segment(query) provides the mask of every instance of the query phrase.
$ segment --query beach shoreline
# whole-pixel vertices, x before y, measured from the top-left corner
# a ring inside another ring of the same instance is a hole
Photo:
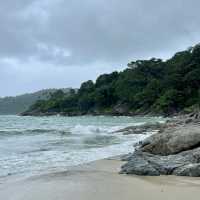
[[[0,195],[1,199],[12,200],[63,200],[67,199],[84,200],[131,200],[135,199],[146,200],[174,200],[172,199],[181,200],[195,200],[199,198],[200,194],[200,177],[158,176],[141,176],[120,174],[121,167],[127,162],[121,161],[127,156],[120,155],[75,166],[70,166],[63,170],[49,171],[36,175],[32,175],[28,177],[17,175],[8,176],[3,179],[0,179]],[[137,132],[141,133],[144,127],[144,131],[151,130],[155,130],[154,126],[145,125],[140,127],[128,127],[121,131],[125,134],[133,134]],[[156,128],[165,129],[169,127],[175,127],[181,122],[178,118],[178,121],[172,121],[172,125],[171,123],[160,125],[156,124]],[[184,119],[184,125],[185,123],[185,117]]]
[[[127,200],[138,199],[145,200],[143,199],[153,200],[160,199],[164,200],[171,199],[181,200],[188,199],[192,200],[198,199],[200,193],[199,189],[200,183],[200,178],[167,176],[151,177],[135,176],[123,175],[118,173],[123,162],[118,159],[113,158],[109,158],[69,168],[67,171],[62,171],[25,178],[17,179],[4,183],[1,182],[0,187],[0,193],[1,199],[12,200],[61,200],[65,199],[86,200],[98,200],[102,199],[109,200],[119,200],[123,199]]]

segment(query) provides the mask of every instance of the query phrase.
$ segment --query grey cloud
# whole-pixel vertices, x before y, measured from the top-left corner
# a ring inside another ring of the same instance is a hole
[[[101,73],[107,70],[101,66],[104,64],[108,66],[115,66],[124,64],[133,59],[160,56],[166,58],[176,51],[181,50],[198,42],[200,38],[200,15],[199,13],[200,1],[196,0],[170,0],[166,1],[154,0],[108,0],[22,0],[0,0],[0,74],[11,81],[11,72],[20,73],[25,75],[25,68],[31,68],[28,70],[40,70],[41,66],[66,67],[65,71],[70,75],[76,66],[78,71],[82,66],[87,70],[92,68]],[[10,62],[1,62],[7,59],[16,63],[12,65],[18,66],[14,72]],[[72,86],[76,84],[72,81],[66,83]],[[83,74],[80,80],[89,78]],[[95,74],[90,73],[90,77],[94,78]],[[59,82],[60,80],[59,76],[54,78]],[[35,79],[40,82],[36,74]],[[7,68],[7,74],[3,69]],[[48,69],[45,76],[48,76]],[[19,79],[24,79],[21,75]]]
[[[200,20],[198,9],[200,5],[199,1],[175,0],[164,1],[156,0],[149,1],[143,0],[127,0],[123,2],[120,0],[110,0],[112,1],[98,0],[94,1],[88,0],[83,1],[79,0],[30,1],[16,0],[13,6],[13,1],[1,2],[1,24],[0,22],[1,37],[0,41],[1,45],[0,52],[2,56],[20,57],[23,59],[31,57],[51,62],[57,62],[65,64],[86,64],[98,61],[101,62],[121,62],[128,59],[157,54],[160,51],[167,51],[172,50],[182,45],[186,45],[194,42],[198,39],[195,33],[198,34],[200,30],[199,26]],[[70,52],[70,56],[64,56],[63,51]],[[40,44],[45,45],[46,49],[39,48]],[[56,55],[54,51],[56,49],[61,49]],[[12,8],[10,12],[7,11]]]
[[[152,1],[136,0],[127,0],[123,2],[119,0],[109,1],[96,0],[96,1],[87,0],[85,1],[61,1],[51,10],[45,31],[38,38],[48,44],[50,40],[53,46],[61,47],[70,51],[72,56],[68,58],[68,62],[81,64],[96,61],[117,62],[121,62],[128,59],[152,55],[156,54],[160,51],[169,51],[183,45],[185,46],[192,42],[196,42],[195,30],[198,34],[199,30],[198,25],[200,21],[198,10],[200,3],[196,0],[192,5],[191,1],[174,1],[170,0],[166,2],[156,0]]]

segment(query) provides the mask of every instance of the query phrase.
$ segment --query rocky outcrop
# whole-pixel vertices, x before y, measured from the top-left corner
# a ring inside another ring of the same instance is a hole
[[[131,126],[115,131],[115,133],[123,133],[124,135],[135,134],[144,134],[154,131],[161,131],[165,128],[165,124],[159,123],[150,123],[148,124],[141,125],[139,126],[140,125],[136,126]]]
[[[184,121],[175,119],[175,120],[170,121],[166,124],[166,128],[162,131],[151,136],[142,142],[141,142],[140,146],[133,154],[126,157],[125,159],[127,162],[122,168],[121,173],[140,175],[156,176],[161,175],[167,175],[190,176],[200,176],[200,127],[199,120],[190,118],[190,122],[185,120]]]
[[[133,155],[129,157],[128,162],[123,166],[122,167],[121,173],[140,175],[156,176],[160,175],[164,175],[195,176],[200,176],[200,148],[196,148],[198,149],[182,152],[178,154],[170,155],[166,156],[156,155],[149,153],[140,151],[136,151]]]
[[[146,139],[142,144],[141,150],[145,152],[148,152],[153,154],[162,155],[166,155],[175,154],[184,151],[192,149],[196,147],[200,146],[200,126],[197,126],[192,124],[192,125],[179,126],[173,129],[168,129],[165,131],[154,135]]]

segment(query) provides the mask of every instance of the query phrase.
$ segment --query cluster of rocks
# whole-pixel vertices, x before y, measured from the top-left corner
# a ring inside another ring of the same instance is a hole
[[[131,126],[115,131],[115,133],[123,133],[124,135],[135,134],[145,134],[151,132],[158,131],[162,131],[165,127],[167,125],[160,123],[148,123],[150,124],[146,124],[139,126],[140,125],[136,126]]]
[[[158,133],[154,134],[141,142],[139,148],[136,149],[134,153],[124,158],[127,163],[122,166],[121,173],[129,174],[153,176],[164,175],[192,176],[195,177],[200,176],[200,119],[199,115],[190,115],[186,116],[180,116],[173,119],[167,122]]]

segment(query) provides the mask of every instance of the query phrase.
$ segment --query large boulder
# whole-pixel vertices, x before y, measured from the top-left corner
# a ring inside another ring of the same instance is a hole
[[[137,153],[138,154],[133,154],[133,155],[128,162],[123,166],[122,167],[121,173],[131,174],[140,175],[156,176],[160,175],[159,171],[156,168],[149,164],[148,160],[141,154]]]
[[[180,152],[192,149],[200,146],[200,127],[196,125],[192,124],[189,125],[177,126],[176,128],[170,129],[172,128],[167,129],[163,132],[156,134],[153,135],[142,142],[142,146],[141,149],[142,151],[158,155],[167,155],[176,154]]]
[[[189,116],[190,117],[180,116],[167,122],[158,133],[154,134],[140,143],[139,142],[139,146],[132,155],[129,155],[125,158],[127,162],[122,168],[121,173],[140,175],[147,175],[151,176],[160,175],[168,175],[189,176],[200,177],[200,122],[199,115]]]
[[[163,156],[161,155],[156,155],[145,152],[140,151],[140,150],[133,153],[129,158],[128,162],[124,165],[122,167],[121,173],[129,174],[153,176],[164,175],[168,175],[191,176],[200,176],[200,148],[195,148],[197,149],[182,152],[174,155]]]

